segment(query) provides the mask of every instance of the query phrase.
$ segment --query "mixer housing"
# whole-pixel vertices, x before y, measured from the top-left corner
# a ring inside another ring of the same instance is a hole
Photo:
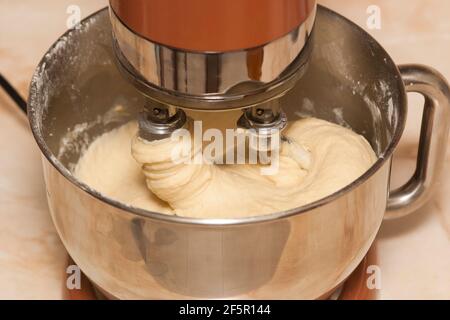
[[[270,101],[280,97],[290,90],[304,73],[309,59],[313,29],[316,13],[316,1],[306,0],[244,0],[234,4],[222,1],[198,0],[188,2],[178,0],[164,1],[158,0],[138,1],[110,0],[110,17],[112,22],[114,49],[119,67],[131,82],[148,98],[146,110],[150,115],[140,122],[141,136],[156,139],[154,132],[161,132],[160,138],[164,138],[179,127],[174,121],[179,124],[181,110],[172,107],[204,110],[253,109],[245,111],[239,125],[262,132],[271,127],[280,129],[280,121],[286,118],[278,104]],[[153,122],[151,117],[154,113],[167,115],[166,119]],[[163,123],[167,124],[162,132]]]

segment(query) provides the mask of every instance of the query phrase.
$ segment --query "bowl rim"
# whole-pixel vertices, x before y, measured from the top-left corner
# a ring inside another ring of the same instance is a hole
[[[209,218],[198,218],[164,214],[131,206],[105,196],[79,180],[56,158],[48,147],[41,134],[41,126],[38,122],[36,114],[39,107],[34,105],[36,92],[35,88],[36,82],[40,77],[40,70],[47,60],[46,55],[57,47],[58,40],[52,45],[40,61],[32,77],[28,99],[28,117],[33,135],[42,153],[50,164],[71,183],[96,199],[130,214],[161,221],[173,223],[215,227],[219,227],[270,222],[306,213],[330,203],[353,190],[365,182],[389,161],[402,136],[406,124],[407,106],[407,99],[405,87],[399,69],[393,60],[383,47],[369,34],[363,29],[347,18],[319,4],[316,10],[344,21],[375,44],[385,56],[386,63],[390,65],[397,79],[399,92],[399,102],[396,108],[400,109],[396,128],[389,144],[371,167],[357,179],[343,188],[325,197],[306,205],[287,210],[272,213],[264,215],[225,219]],[[85,24],[109,9],[105,7],[82,19],[81,24]],[[60,38],[68,36],[73,30],[67,30]]]

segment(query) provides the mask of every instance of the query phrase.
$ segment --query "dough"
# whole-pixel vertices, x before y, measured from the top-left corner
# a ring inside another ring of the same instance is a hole
[[[173,147],[182,141],[164,140],[149,142],[136,137],[137,125],[134,121],[101,136],[92,143],[78,162],[74,173],[77,178],[106,196],[136,207],[163,213],[202,218],[232,218],[261,215],[290,209],[310,203],[332,194],[360,177],[376,160],[375,154],[368,142],[361,136],[344,127],[314,118],[307,118],[290,123],[283,133],[291,141],[282,143],[279,162],[279,169],[277,175],[261,175],[261,165],[225,165],[173,163]],[[309,153],[311,163],[302,163],[296,155],[299,148]]]

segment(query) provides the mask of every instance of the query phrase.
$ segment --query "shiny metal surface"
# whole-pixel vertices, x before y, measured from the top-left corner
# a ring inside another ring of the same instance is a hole
[[[170,137],[176,130],[187,127],[187,118],[185,113],[183,110],[173,107],[152,102],[146,104],[143,112],[140,113],[138,121],[139,129],[139,136],[144,139],[150,141],[158,140]]]
[[[310,50],[306,43],[310,40],[315,20],[316,8],[315,3],[307,19],[287,34],[270,42],[254,48],[245,48],[241,50],[218,52],[209,52],[187,51],[155,43],[133,32],[124,25],[111,8],[110,12],[116,53],[119,64],[123,70],[140,89],[144,93],[164,103],[195,109],[221,109],[238,108],[255,104],[281,94],[292,87],[294,81],[287,81],[295,74],[298,79],[299,74],[298,69],[305,69]]]
[[[290,121],[305,116],[314,116],[344,125],[365,136],[379,156],[378,161],[359,179],[336,193],[307,206],[263,216],[225,220],[188,218],[164,215],[131,207],[103,196],[77,180],[70,172],[84,147],[99,135],[137,117],[144,102],[139,92],[123,79],[115,67],[108,13],[104,10],[83,21],[80,29],[69,32],[54,45],[38,66],[31,85],[28,114],[33,133],[42,151],[44,172],[51,215],[63,243],[74,260],[91,280],[105,292],[122,299],[207,298],[312,299],[331,291],[344,281],[366,254],[383,220],[388,199],[391,158],[404,129],[407,107],[406,93],[399,70],[384,50],[362,30],[348,20],[325,8],[319,6],[315,30],[316,36],[309,68],[294,88],[281,98],[283,108]],[[434,96],[431,100],[444,102],[444,97],[431,90],[428,84],[433,84],[428,76],[415,88]],[[442,120],[425,121],[426,132],[430,131]],[[447,92],[445,82],[439,81],[440,91]],[[408,72],[403,74],[408,85],[410,77]],[[443,131],[446,126],[437,126]]]
[[[385,218],[390,219],[402,217],[414,211],[426,203],[433,194],[438,185],[439,179],[445,163],[446,151],[446,147],[449,135],[450,117],[450,93],[448,84],[443,76],[436,71],[429,67],[418,65],[404,65],[399,67],[406,87],[406,91],[420,93],[425,97],[425,101],[418,155],[415,173],[405,185],[392,192],[389,197],[387,211]]]
[[[236,1],[206,0],[109,0],[110,6],[122,22],[132,31],[142,37],[166,46],[190,51],[205,52],[217,52],[234,51],[259,47],[284,36],[301,25],[315,8],[316,0],[240,0]]]
[[[244,109],[242,116],[237,120],[237,127],[247,130],[249,148],[258,151],[272,151],[279,150],[282,138],[281,133],[287,125],[288,120],[285,112],[281,108],[281,103],[280,99],[272,99],[265,103],[251,108]]]

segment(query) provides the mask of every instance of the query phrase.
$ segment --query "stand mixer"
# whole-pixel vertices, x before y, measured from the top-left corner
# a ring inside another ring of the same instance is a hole
[[[191,1],[111,0],[111,9],[105,8],[82,21],[79,27],[68,31],[50,48],[39,64],[31,82],[28,109],[29,124],[43,155],[43,169],[50,212],[57,231],[70,256],[97,288],[111,297],[123,299],[182,299],[205,298],[280,299],[313,299],[328,296],[347,279],[369,250],[384,219],[403,216],[423,205],[433,193],[443,169],[450,122],[450,90],[444,78],[433,69],[419,65],[397,66],[383,48],[361,28],[338,14],[311,1],[291,0]],[[283,128],[286,120],[314,117],[338,124],[344,124],[367,139],[378,157],[372,167],[355,181],[331,195],[307,205],[265,215],[228,219],[195,218],[164,214],[135,207],[106,196],[77,179],[72,170],[86,146],[102,135],[140,117],[140,136],[148,140],[162,139],[186,124],[188,109],[212,111],[243,109],[238,126],[255,129],[263,136],[273,128]],[[408,109],[406,92],[417,92],[426,97],[416,171],[410,181],[397,190],[389,191],[392,155],[403,133]]]
[[[110,13],[114,42],[113,47],[120,68],[129,79],[146,97],[145,110],[139,121],[139,135],[148,140],[156,140],[168,137],[176,130],[185,126],[187,118],[183,108],[210,111],[242,109],[243,113],[238,122],[239,127],[255,131],[257,137],[272,141],[274,132],[280,131],[286,126],[287,118],[280,105],[279,98],[292,88],[305,71],[311,50],[312,34],[316,12],[316,1],[306,0],[244,0],[235,2],[203,0],[186,1],[182,0],[162,0],[140,1],[110,0]]]

